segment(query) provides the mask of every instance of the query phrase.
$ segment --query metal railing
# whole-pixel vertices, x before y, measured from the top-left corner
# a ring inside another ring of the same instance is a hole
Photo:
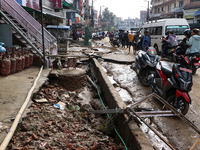
[[[27,35],[29,34],[37,40],[34,42],[38,41],[41,45],[42,43],[42,41],[41,24],[39,23],[26,11],[14,0],[1,0],[1,8],[7,12],[27,31]],[[51,44],[52,44],[57,41],[55,37],[49,33],[45,28],[44,30],[45,48],[50,49]],[[29,37],[28,35],[27,37]]]

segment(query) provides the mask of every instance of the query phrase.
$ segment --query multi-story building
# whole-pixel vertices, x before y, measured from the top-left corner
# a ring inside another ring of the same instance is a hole
[[[151,3],[152,6],[150,19],[152,20],[156,20],[162,18],[183,18],[183,8],[185,4],[184,1],[186,0],[152,0]]]
[[[151,3],[152,6],[150,18],[151,20],[155,20],[165,18],[186,18],[191,26],[195,24],[196,23],[200,22],[200,13],[197,13],[200,7],[200,0],[152,0]],[[196,19],[195,17],[196,15]],[[199,17],[199,21],[198,19]]]
[[[147,17],[147,11],[143,11],[145,10],[141,11],[140,12],[140,24],[144,24],[145,21],[146,23]]]
[[[198,10],[200,9],[200,0],[185,0],[184,11],[184,13],[183,18],[187,19],[190,25],[190,27],[194,28],[197,27],[199,28],[200,26],[200,14]]]

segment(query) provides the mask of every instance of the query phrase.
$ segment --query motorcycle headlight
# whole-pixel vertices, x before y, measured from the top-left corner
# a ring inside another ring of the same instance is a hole
[[[180,86],[181,90],[188,91],[190,91],[192,86],[192,82],[191,81],[187,82],[182,79],[180,79]]]
[[[151,67],[155,67],[155,64],[151,62],[148,60],[147,61],[147,65]]]

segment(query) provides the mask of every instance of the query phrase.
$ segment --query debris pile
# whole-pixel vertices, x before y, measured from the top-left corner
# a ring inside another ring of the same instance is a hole
[[[120,150],[125,148],[120,144],[116,144],[114,139],[97,129],[105,120],[98,118],[101,116],[95,116],[94,114],[90,114],[87,110],[93,108],[85,104],[83,105],[78,101],[82,101],[78,96],[79,91],[70,92],[65,89],[61,86],[57,84],[52,85],[47,85],[40,90],[37,94],[33,96],[34,103],[29,107],[29,111],[26,116],[22,119],[23,121],[19,124],[13,137],[7,149],[18,150],[40,150],[44,149],[49,150],[55,149],[56,150],[89,150],[87,149],[96,150]]]

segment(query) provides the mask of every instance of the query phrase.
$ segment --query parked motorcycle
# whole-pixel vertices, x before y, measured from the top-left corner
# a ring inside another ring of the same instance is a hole
[[[132,68],[136,73],[139,78],[140,78],[140,82],[145,86],[149,86],[150,84],[148,80],[148,76],[151,74],[155,74],[155,67],[159,60],[159,58],[155,49],[156,48],[151,47],[147,47],[147,51],[146,52],[142,50],[140,50],[137,52],[136,59],[135,63],[132,64]]]
[[[178,46],[174,46],[170,48],[166,51],[165,56],[165,58],[169,59],[169,61],[173,62],[174,60],[174,55],[173,55],[177,47]],[[167,43],[164,41],[165,37],[163,37],[162,40],[163,45],[162,45],[161,48],[161,52],[163,50],[163,46],[165,44]]]
[[[151,74],[148,78],[152,88],[152,91],[156,93],[162,97],[171,105],[181,113],[184,115],[188,112],[189,106],[190,103],[191,105],[191,99],[188,93],[191,89],[193,84],[192,81],[192,70],[186,67],[187,65],[191,63],[188,57],[184,57],[182,54],[180,64],[174,64],[172,67],[169,62],[161,61],[159,62],[156,67],[156,74]]]
[[[117,37],[115,37],[111,40],[110,41],[111,44],[114,48],[115,46],[116,44],[119,48],[120,47],[119,42],[119,38]]]
[[[182,56],[180,55],[183,55],[188,56],[191,61],[191,63],[186,65],[188,66],[187,67],[191,69],[192,71],[192,75],[194,75],[199,67],[200,67],[200,62],[199,64],[200,57],[200,53],[197,53],[185,54],[185,50],[180,46],[178,46],[175,51],[174,55],[174,59],[175,63],[180,63]]]

